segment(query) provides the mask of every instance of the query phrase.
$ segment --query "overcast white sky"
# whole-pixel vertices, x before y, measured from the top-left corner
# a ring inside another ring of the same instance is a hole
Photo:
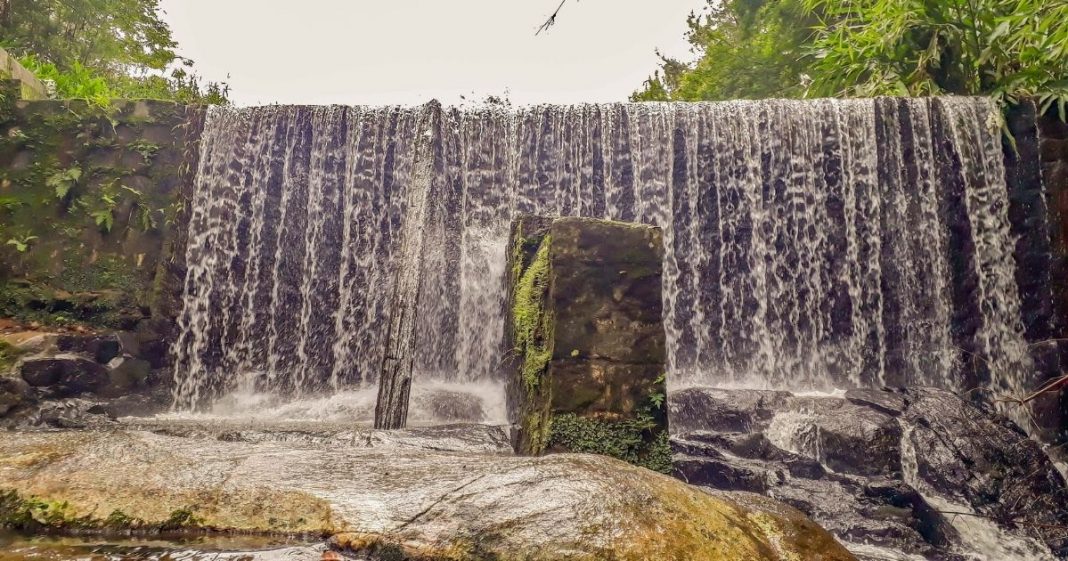
[[[706,0],[569,0],[554,27],[536,37],[537,28],[560,2],[555,0],[161,0],[182,54],[195,60],[198,73],[216,81],[229,75],[233,100],[240,105],[279,103],[338,104],[419,104],[435,98],[447,104],[461,103],[460,95],[478,99],[507,91],[515,104],[623,101],[657,67],[656,48],[674,56],[690,57],[684,38],[686,14],[704,7]]]

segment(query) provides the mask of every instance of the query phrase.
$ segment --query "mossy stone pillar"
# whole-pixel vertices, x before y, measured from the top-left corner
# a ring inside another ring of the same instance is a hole
[[[510,334],[516,370],[509,398],[514,421],[518,425],[517,452],[536,455],[548,450],[598,452],[648,466],[668,461],[664,407],[666,358],[662,308],[662,279],[663,243],[661,229],[651,226],[582,218],[548,218],[523,215],[513,223],[510,245]]]

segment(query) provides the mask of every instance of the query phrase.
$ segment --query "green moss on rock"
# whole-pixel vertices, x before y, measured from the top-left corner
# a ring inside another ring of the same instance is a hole
[[[546,235],[540,243],[530,264],[516,275],[518,279],[514,292],[512,316],[513,340],[515,344],[515,353],[520,359],[520,377],[525,398],[522,404],[520,447],[522,453],[536,454],[544,450],[549,438],[550,424],[551,384],[545,383],[544,377],[553,355],[553,317],[551,311],[546,310],[549,288],[550,263],[549,254],[551,239]],[[516,244],[530,243],[520,236]]]
[[[192,507],[181,508],[173,511],[167,519],[158,523],[149,523],[142,519],[128,515],[120,510],[114,510],[104,518],[98,518],[91,515],[78,516],[73,508],[68,502],[48,501],[32,496],[24,496],[13,490],[0,491],[0,528],[25,532],[57,531],[62,532],[137,532],[141,533],[176,532],[200,532],[208,529],[203,526],[204,520],[196,516]]]
[[[93,525],[93,520],[88,517],[78,517],[73,514],[68,503],[62,502],[43,501],[34,497],[24,497],[14,491],[0,491],[0,527],[21,531],[37,531],[43,529],[82,529]]]
[[[9,317],[24,323],[34,323],[50,327],[67,327],[80,324],[103,329],[131,329],[148,314],[130,291],[119,289],[73,292],[55,288],[47,284],[20,279],[0,284],[0,317]]]
[[[6,341],[0,340],[0,377],[8,373],[18,360],[25,352]]]
[[[550,265],[549,259],[550,237],[546,237],[542,242],[533,261],[519,278],[513,312],[514,338],[517,350],[523,358],[521,375],[527,391],[536,391],[542,376],[552,356],[552,335],[553,324],[551,312],[545,309],[548,289]]]

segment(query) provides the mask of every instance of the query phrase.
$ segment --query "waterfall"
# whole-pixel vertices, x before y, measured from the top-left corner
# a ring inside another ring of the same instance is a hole
[[[665,229],[665,312],[671,384],[740,385],[794,389],[920,384],[962,389],[984,385],[1016,390],[1031,367],[1017,292],[997,108],[981,98],[935,98],[545,106],[524,108],[276,107],[210,109],[203,135],[189,222],[188,266],[176,353],[176,403],[186,407],[232,389],[300,393],[374,384],[381,364],[399,236],[409,215],[405,197],[419,164],[432,171],[427,208],[417,213],[424,236],[415,379],[465,383],[494,379],[504,354],[505,244],[511,219],[518,214],[576,215],[655,224]],[[420,134],[430,138],[431,149],[421,156],[413,150]]]

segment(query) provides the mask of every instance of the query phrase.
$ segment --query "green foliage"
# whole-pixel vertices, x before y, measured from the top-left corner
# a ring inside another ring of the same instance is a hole
[[[46,179],[46,186],[54,190],[56,198],[61,200],[66,199],[72,188],[75,187],[82,176],[82,171],[77,164],[70,168],[60,171],[55,172]]]
[[[138,528],[145,526],[145,522],[141,519],[132,517],[128,515],[120,510],[113,510],[103,522],[103,526],[112,529],[121,529],[125,530],[129,529]]]
[[[128,69],[137,71],[164,69],[178,58],[175,50],[177,46],[166,23],[160,19],[158,0],[6,0],[0,3],[0,38],[8,49],[18,54],[34,53],[64,69],[78,63],[91,68],[118,73]]]
[[[1018,96],[1039,96],[1047,107],[1054,102],[1063,106],[1068,90],[1068,2],[1043,0],[944,0],[937,2],[922,0],[805,0],[805,8],[822,14],[812,46],[813,58],[811,95],[934,95],[945,94],[990,95],[1000,100],[1014,101]]]
[[[89,210],[89,214],[92,218],[97,226],[105,233],[110,232],[114,224],[114,214],[117,203],[117,196],[105,188],[100,195],[99,200],[99,205],[95,208]]]
[[[542,375],[552,356],[552,317],[544,308],[550,272],[549,251],[551,243],[550,236],[545,236],[532,262],[519,278],[513,309],[513,319],[514,339],[517,353],[523,358],[521,376],[528,392],[536,391]]]
[[[148,524],[144,520],[132,517],[118,510],[114,510],[105,519],[99,519],[89,515],[77,517],[68,502],[45,501],[35,497],[25,497],[13,490],[0,491],[0,528],[22,531],[61,530],[93,530],[97,529],[126,530],[143,530],[151,532],[167,532],[196,530],[202,527],[204,520],[194,515],[192,506],[173,511],[165,521],[157,524]]]
[[[90,211],[90,215],[93,219],[95,224],[104,232],[106,233],[110,232],[114,224],[114,213],[111,207],[107,208]]]
[[[56,81],[58,95],[68,98],[85,99],[100,105],[113,98],[144,98],[173,100],[185,103],[227,104],[228,86],[224,83],[203,83],[191,71],[192,61],[179,56],[170,29],[160,17],[159,0],[0,0],[0,44],[22,60],[23,65],[42,78]]]
[[[152,99],[171,100],[179,103],[194,104],[224,105],[229,104],[229,87],[226,83],[212,82],[202,82],[201,78],[184,67],[178,67],[163,75],[128,76],[122,75],[111,77],[109,81],[113,97],[131,99]]]
[[[520,377],[524,398],[521,406],[522,430],[519,448],[523,453],[536,454],[543,452],[548,440],[550,425],[551,386],[542,382],[553,353],[553,315],[545,309],[549,286],[551,237],[547,236],[529,239],[524,238],[521,224],[513,250],[513,268],[512,277],[516,284],[513,290],[512,322],[514,350],[520,361]],[[524,264],[531,249],[535,254],[524,270]]]
[[[136,223],[142,231],[156,230],[159,226],[159,222],[157,216],[166,220],[166,215],[167,209],[154,209],[144,201],[144,196],[142,192],[125,185],[120,185],[120,189],[133,197],[132,212],[136,214]]]
[[[557,415],[552,420],[551,434],[548,447],[574,452],[605,455],[662,473],[670,473],[672,468],[670,447],[667,432],[660,429],[654,417],[643,411],[636,419],[613,421],[602,419],[580,417],[574,414]]]
[[[661,410],[666,400],[666,394],[662,391],[657,391],[650,394],[648,397],[650,404],[654,410]],[[662,387],[665,382],[665,375],[661,374],[653,383],[658,387]]]
[[[999,101],[1013,101],[1022,96],[1038,97],[1043,111],[1055,106],[1062,114],[1068,101],[1068,1],[1059,0],[729,0],[711,3],[703,16],[691,15],[687,37],[698,57],[692,65],[664,57],[661,68],[631,99],[637,101],[788,97],[906,95],[989,95]]]
[[[85,526],[89,520],[83,518],[77,518],[70,511],[70,506],[65,502],[58,502],[44,501],[33,497],[25,498],[13,490],[0,491],[0,527],[17,530],[38,530],[44,528],[58,528],[67,527],[80,528]]]
[[[128,144],[127,148],[141,155],[147,165],[148,165],[158,152],[160,150],[160,146],[143,139],[139,139]],[[140,196],[140,193],[131,189],[135,193]],[[129,189],[127,186],[123,188]]]
[[[666,375],[661,373],[652,383],[655,388],[635,410],[632,419],[616,419],[581,417],[572,413],[552,416],[547,448],[565,451],[606,455],[662,473],[671,473],[673,468],[670,444],[666,425],[667,413],[663,406],[667,398],[664,392]]]
[[[167,520],[160,525],[159,529],[163,531],[174,531],[201,526],[205,521],[195,515],[191,506],[173,511],[169,516]]]
[[[25,352],[5,341],[0,341],[0,376],[5,375]]]
[[[15,197],[9,196],[0,196],[0,211],[9,211],[14,210],[24,205],[22,201]]]
[[[802,95],[805,89],[806,46],[812,35],[810,28],[816,21],[815,17],[805,12],[797,0],[728,0],[724,2],[710,1],[705,13],[689,15],[686,38],[700,58],[692,64],[662,56],[661,68],[630,98],[634,101],[717,100],[745,98],[796,97]]]
[[[26,235],[16,238],[11,238],[6,241],[6,245],[12,245],[19,253],[23,253],[27,252],[33,240],[39,239],[38,237],[33,235]]]
[[[107,106],[112,98],[112,93],[106,79],[76,61],[65,71],[60,71],[55,64],[41,61],[34,54],[29,54],[19,59],[22,65],[41,79],[55,81],[56,95],[62,98],[83,99],[99,106]]]

